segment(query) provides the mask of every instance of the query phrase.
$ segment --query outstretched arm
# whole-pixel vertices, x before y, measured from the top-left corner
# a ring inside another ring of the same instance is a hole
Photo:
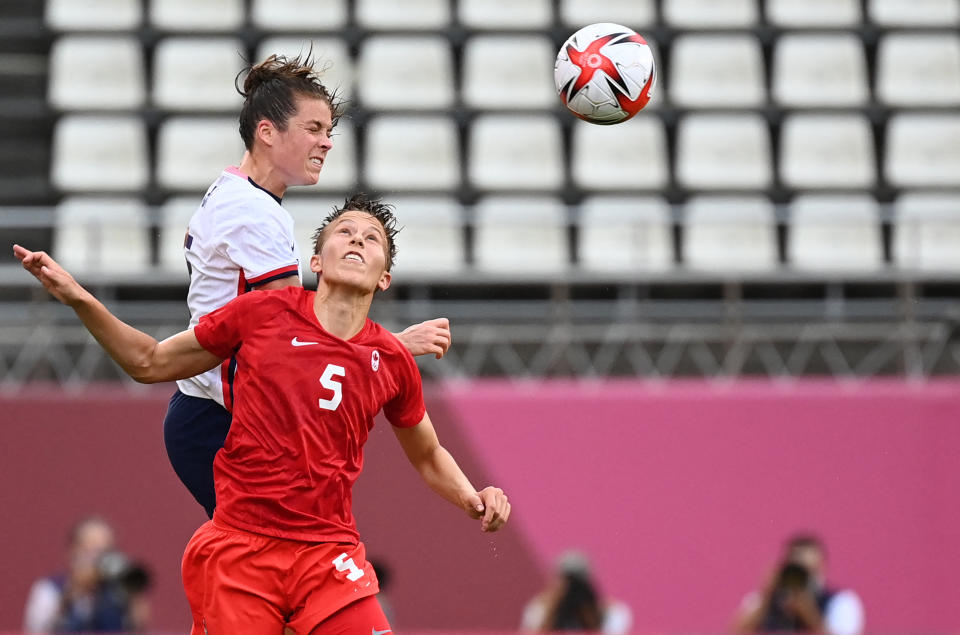
[[[429,487],[442,497],[462,509],[473,518],[481,520],[481,531],[496,532],[506,523],[510,514],[511,506],[502,490],[492,486],[479,491],[474,488],[448,451],[440,445],[434,428],[428,415],[424,413],[424,418],[417,425],[406,428],[394,427],[394,431],[409,460]]]
[[[433,354],[440,360],[449,348],[452,340],[449,322],[448,318],[437,318],[409,326],[400,333],[394,335],[413,356]]]
[[[53,296],[73,309],[89,331],[113,359],[135,380],[142,383],[153,383],[191,377],[217,366],[222,360],[204,349],[197,340],[192,330],[184,331],[161,342],[119,320],[77,282],[45,252],[33,252],[14,244],[14,253],[24,268],[37,278]]]

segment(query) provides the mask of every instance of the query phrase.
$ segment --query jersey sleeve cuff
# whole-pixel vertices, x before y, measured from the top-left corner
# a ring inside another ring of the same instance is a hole
[[[296,264],[291,264],[262,274],[251,278],[247,278],[246,282],[248,286],[254,286],[267,283],[271,281],[299,274],[299,266]]]

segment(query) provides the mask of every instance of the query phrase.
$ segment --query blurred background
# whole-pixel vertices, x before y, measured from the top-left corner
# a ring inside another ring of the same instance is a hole
[[[0,628],[19,633],[31,584],[65,566],[70,527],[92,513],[110,521],[118,548],[150,571],[148,627],[153,632],[186,632],[190,619],[178,577],[183,546],[206,517],[177,481],[163,453],[161,422],[173,386],[143,387],[126,380],[66,308],[54,303],[15,262],[9,244],[48,250],[123,319],[162,339],[188,324],[182,240],[187,220],[210,182],[242,156],[234,78],[247,62],[314,49],[349,105],[317,187],[291,189],[283,203],[295,220],[300,251],[326,211],[354,189],[378,192],[396,204],[402,230],[393,287],[374,302],[373,317],[393,329],[440,315],[451,318],[455,344],[443,360],[420,359],[431,413],[443,440],[477,484],[496,483],[510,493],[515,515],[507,532],[488,537],[423,488],[379,422],[356,494],[356,515],[369,552],[388,564],[394,625],[401,630],[515,631],[574,550],[599,595],[627,608],[629,633],[729,632],[749,592],[764,588],[783,562],[783,544],[799,531],[818,535],[828,551],[827,582],[858,594],[868,632],[957,632],[955,569],[960,560],[960,511],[956,504],[960,402],[960,0],[323,0],[0,0],[0,234],[8,248],[0,254],[0,508],[4,509]],[[562,108],[552,85],[553,60],[562,42],[581,26],[600,21],[624,24],[643,34],[654,50],[659,78],[649,107],[627,123],[603,128],[580,122]]]

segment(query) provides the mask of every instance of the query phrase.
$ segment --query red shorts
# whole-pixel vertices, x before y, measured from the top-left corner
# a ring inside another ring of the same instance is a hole
[[[185,549],[182,567],[183,582],[193,617],[193,635],[283,634],[285,626],[298,634],[307,635],[328,618],[337,614],[330,624],[351,615],[364,622],[353,631],[367,635],[373,631],[384,631],[390,628],[376,601],[358,603],[361,610],[339,611],[363,598],[375,595],[380,590],[373,568],[366,560],[364,544],[318,543],[275,538],[228,527],[217,521],[208,521],[197,530]]]

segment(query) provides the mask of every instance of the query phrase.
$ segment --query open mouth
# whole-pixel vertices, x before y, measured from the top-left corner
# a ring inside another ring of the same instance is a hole
[[[344,259],[356,262],[363,263],[365,262],[363,258],[359,253],[355,252],[348,252],[344,257]]]
[[[308,162],[315,167],[322,168],[325,159],[318,157],[311,157]]]

